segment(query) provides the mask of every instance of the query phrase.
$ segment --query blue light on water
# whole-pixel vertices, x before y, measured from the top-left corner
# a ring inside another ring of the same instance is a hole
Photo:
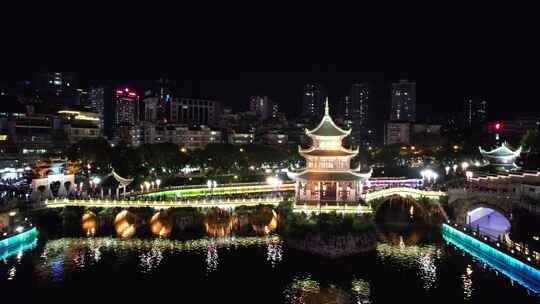
[[[443,224],[442,231],[444,239],[476,258],[502,273],[535,293],[540,294],[540,271],[480,241],[446,224]]]
[[[16,255],[20,252],[35,248],[37,244],[37,237],[38,233],[37,229],[34,227],[27,231],[0,241],[0,260],[5,260],[11,256]]]

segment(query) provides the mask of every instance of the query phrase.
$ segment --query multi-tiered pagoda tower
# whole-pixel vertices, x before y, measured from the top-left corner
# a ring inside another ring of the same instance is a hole
[[[303,149],[299,146],[299,152],[306,160],[307,167],[298,172],[288,172],[288,176],[292,179],[296,181],[296,195],[297,203],[315,204],[324,203],[347,203],[352,204],[359,203],[362,192],[363,184],[371,175],[372,171],[361,173],[360,166],[354,170],[350,168],[350,160],[358,154],[358,147],[354,150],[347,149],[342,146],[342,140],[350,134],[352,130],[343,130],[336,125],[329,114],[328,98],[325,107],[325,114],[318,126],[312,130],[305,130],[307,136],[312,139],[312,147],[307,149]]]

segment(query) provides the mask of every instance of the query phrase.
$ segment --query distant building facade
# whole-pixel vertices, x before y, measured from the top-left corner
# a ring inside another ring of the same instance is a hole
[[[126,87],[115,89],[113,104],[114,110],[113,109],[114,117],[112,127],[112,129],[116,131],[121,126],[135,126],[139,120],[138,118],[139,108],[139,95],[134,91]]]
[[[53,104],[70,106],[75,105],[77,101],[76,90],[78,87],[78,81],[77,74],[73,72],[43,72],[37,74],[32,86],[34,90],[40,99],[48,103],[53,103]]]
[[[437,124],[427,124],[404,122],[388,122],[385,126],[384,135],[384,145],[401,144],[409,145],[413,136],[417,134],[440,134],[443,125]]]
[[[366,83],[354,83],[345,97],[343,101],[342,110],[343,124],[348,128],[353,130],[350,137],[350,142],[354,145],[365,145],[374,142],[374,130],[371,128],[369,120],[369,110],[371,99],[371,91],[370,86]]]
[[[400,82],[392,83],[391,94],[391,102],[390,121],[403,121],[414,122],[416,119],[416,82],[410,82],[407,80],[400,80]]]
[[[146,91],[142,100],[143,104],[141,119],[148,121],[166,123],[170,122],[171,116],[172,103],[175,97],[174,82],[168,79],[160,78],[151,89]]]
[[[485,123],[487,118],[487,112],[488,104],[486,100],[482,100],[466,99],[465,102],[465,115],[464,120],[466,128],[467,127],[475,126],[479,126]]]
[[[176,123],[192,125],[202,125],[215,126],[218,124],[221,114],[221,101],[193,98],[181,97],[173,100],[171,104],[171,123]]]
[[[325,93],[324,89],[321,85],[313,83],[309,83],[304,86],[302,94],[302,116],[319,118],[323,116],[324,108],[324,103]]]
[[[272,117],[276,117],[279,111],[278,105],[267,96],[251,96],[249,102],[249,110],[255,113],[260,120],[266,120]]]

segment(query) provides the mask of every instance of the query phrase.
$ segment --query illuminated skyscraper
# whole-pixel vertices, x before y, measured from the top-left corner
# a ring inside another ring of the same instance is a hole
[[[403,121],[414,122],[416,119],[416,82],[410,82],[407,80],[401,80],[396,83],[392,83],[391,96],[391,102],[390,121]]]
[[[112,104],[114,108],[113,112],[114,114],[112,126],[113,133],[116,133],[119,127],[124,126],[134,126],[138,122],[139,98],[138,94],[126,87],[127,88],[117,88],[114,92],[114,98]]]
[[[302,98],[302,115],[310,117],[316,117],[318,118],[323,116],[325,94],[324,90],[320,85],[316,84],[306,84],[303,89]]]
[[[465,115],[464,120],[467,127],[480,125],[486,122],[487,116],[487,100],[483,100],[465,99]]]

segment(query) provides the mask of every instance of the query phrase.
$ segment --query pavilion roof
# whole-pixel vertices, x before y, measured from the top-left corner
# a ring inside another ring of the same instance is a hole
[[[522,147],[519,147],[517,150],[513,151],[504,143],[499,147],[490,151],[483,150],[480,146],[479,150],[482,155],[482,156],[491,158],[504,157],[519,157],[520,153],[521,153]]]
[[[334,122],[329,114],[328,98],[327,97],[325,108],[325,114],[322,119],[318,126],[311,130],[306,130],[306,135],[323,136],[328,136],[333,137],[337,136],[342,137],[348,136],[352,130],[344,130],[338,127]]]

